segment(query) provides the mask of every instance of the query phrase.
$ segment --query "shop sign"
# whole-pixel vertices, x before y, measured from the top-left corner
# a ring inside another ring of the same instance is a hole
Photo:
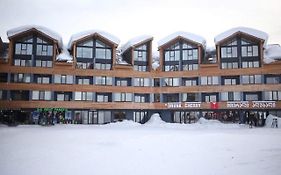
[[[164,105],[168,107],[167,108],[175,109],[176,108],[200,108],[201,106],[201,102],[175,102],[171,103],[167,103]]]
[[[253,101],[252,103],[252,107],[255,108],[275,108],[276,104],[275,101]]]
[[[37,108],[37,111],[40,112],[53,112],[51,111],[58,112],[64,112],[68,110],[64,108]]]
[[[217,102],[211,102],[210,105],[211,109],[218,109],[218,107],[219,107]]]
[[[253,102],[246,101],[243,101],[239,102],[227,102],[227,108],[275,108],[276,106],[276,102],[274,101],[251,101]]]

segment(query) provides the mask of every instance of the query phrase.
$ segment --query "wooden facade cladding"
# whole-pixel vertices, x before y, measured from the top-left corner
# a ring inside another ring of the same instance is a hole
[[[183,109],[187,110],[190,108],[185,108],[185,106],[178,107],[174,108],[169,108],[169,103],[143,103],[121,102],[117,102],[101,103],[97,102],[77,101],[67,101],[69,102],[63,101],[29,101],[28,103],[25,101],[1,101],[0,99],[0,105],[2,108],[9,109],[18,109],[23,108],[21,109],[32,108],[30,109],[39,108],[55,108],[78,109],[105,109],[103,110],[110,109],[136,109],[143,110],[147,109],[156,110],[163,110],[167,109],[172,110],[183,110]],[[212,109],[211,104],[210,102],[202,102],[197,110],[199,109],[208,110]],[[232,109],[227,106],[227,102],[217,102],[218,109],[228,109],[226,108]],[[281,107],[281,102],[279,101],[280,102],[275,102],[275,106],[269,108],[272,109],[280,109]],[[260,108],[250,107],[250,109],[263,109],[265,108]],[[192,108],[190,109],[194,110],[196,109]],[[243,109],[245,108],[240,108]]]

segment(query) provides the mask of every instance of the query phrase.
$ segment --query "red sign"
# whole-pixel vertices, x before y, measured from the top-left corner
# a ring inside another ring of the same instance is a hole
[[[219,107],[217,102],[211,102],[210,105],[211,105],[210,108],[213,109],[218,109],[218,107]]]

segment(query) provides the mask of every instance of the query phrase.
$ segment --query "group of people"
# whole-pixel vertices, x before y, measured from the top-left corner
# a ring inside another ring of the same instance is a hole
[[[41,111],[43,112],[35,112],[33,115],[33,123],[45,126],[59,124],[63,124],[72,123],[72,121],[68,119],[65,119],[64,114],[63,112],[45,111]]]

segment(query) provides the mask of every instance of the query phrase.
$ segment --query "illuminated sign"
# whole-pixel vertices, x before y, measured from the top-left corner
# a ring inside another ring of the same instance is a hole
[[[37,108],[37,111],[40,112],[53,112],[51,111],[58,112],[64,112],[68,110],[64,108]]]
[[[227,108],[275,108],[276,106],[276,102],[274,101],[251,101],[253,102],[246,101],[243,101],[239,102],[227,102]]]
[[[164,105],[168,107],[166,108],[173,108],[171,109],[180,108],[200,108],[201,106],[201,102],[171,102],[173,103],[168,103]]]

